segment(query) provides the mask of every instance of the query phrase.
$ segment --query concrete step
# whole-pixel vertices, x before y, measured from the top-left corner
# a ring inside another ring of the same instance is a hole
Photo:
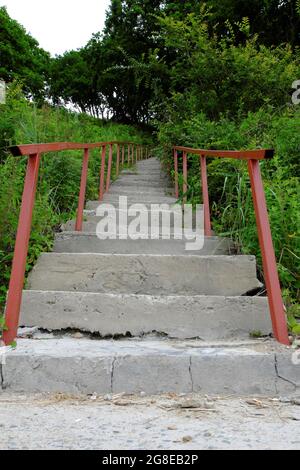
[[[152,160],[143,161],[139,161],[136,163],[136,167],[139,168],[151,168],[153,167],[158,168],[160,169],[162,167],[161,162],[157,159],[150,159]]]
[[[155,159],[151,160],[138,161],[136,164],[136,167],[139,168],[161,168],[161,163],[159,160]]]
[[[137,164],[136,167],[136,169],[138,173],[151,172],[163,172],[163,169],[161,165],[153,164],[155,165]]]
[[[150,175],[150,177],[140,178],[132,180],[128,180],[128,179],[124,177],[115,181],[111,186],[111,188],[121,188],[125,186],[131,188],[131,190],[137,188],[137,187],[141,187],[144,189],[150,188],[153,189],[158,189],[162,190],[165,188],[172,188],[174,190],[173,186],[170,180],[160,178],[158,179],[152,180]]]
[[[153,169],[149,168],[151,169],[144,169],[140,170],[136,169],[126,170],[121,171],[120,175],[121,177],[125,177],[130,176],[134,178],[142,176],[143,178],[146,174],[148,177],[148,175],[168,177],[167,173],[161,168],[157,169]]]
[[[139,180],[148,181],[152,179],[155,181],[158,180],[166,181],[164,180],[170,180],[169,176],[164,172],[162,171],[158,171],[154,170],[152,171],[148,171],[144,170],[146,171],[133,173],[134,172],[128,173],[121,173],[118,180],[126,180],[130,181]]]
[[[181,225],[180,225],[180,217],[178,222],[173,211],[169,210],[163,211],[154,217],[155,213],[151,215],[150,211],[140,211],[133,216],[129,215],[128,211],[121,210],[117,208],[114,214],[110,214],[107,210],[103,216],[96,215],[97,211],[91,211],[85,214],[83,225],[83,231],[91,233],[95,233],[98,225],[102,220],[108,222],[116,223],[117,227],[123,227],[127,230],[131,223],[139,217],[143,221],[148,221],[145,232],[151,235],[151,227],[154,227],[174,229],[174,225],[178,229],[183,226],[184,218],[182,214]],[[71,220],[62,225],[62,231],[75,231],[75,220]],[[197,228],[198,232],[204,229],[204,214],[203,217],[199,217],[197,222],[198,226]],[[193,218],[193,228],[196,228],[196,215]],[[102,204],[103,210],[106,208]],[[180,205],[178,209],[181,209]]]
[[[139,188],[144,189],[151,188],[152,190],[157,189],[161,189],[162,191],[165,185],[166,187],[166,181],[164,180],[149,180],[138,179],[130,180],[126,177],[127,178],[119,179],[111,185],[111,189],[116,188],[124,188],[122,187],[128,188],[140,190]]]
[[[135,197],[139,198],[141,196],[146,196],[150,199],[159,197],[163,198],[167,196],[171,195],[173,196],[173,188],[166,188],[152,187],[150,186],[143,188],[143,186],[136,187],[132,186],[126,186],[118,187],[112,186],[106,196],[122,196]]]
[[[2,385],[8,392],[35,393],[96,394],[119,393],[142,393],[150,394],[196,392],[213,396],[264,396],[273,397],[293,395],[299,391],[300,379],[300,368],[291,363],[291,351],[272,342],[240,345],[204,344],[200,342],[153,340],[98,341],[86,339],[61,338],[52,339],[18,339],[18,348],[7,353],[5,363],[2,367]]]
[[[173,197],[165,196],[160,196],[158,193],[153,196],[146,193],[140,193],[130,194],[126,193],[128,194],[123,194],[123,196],[128,196],[128,205],[139,204],[145,204],[149,209],[152,204],[167,204],[172,205],[176,204],[177,200]],[[102,202],[109,204],[112,204],[118,207],[119,203],[119,194],[112,194],[106,193],[104,197]],[[86,207],[89,210],[96,210],[101,202],[97,201],[88,201]]]
[[[133,174],[134,173],[128,174],[120,174],[119,179],[115,181],[123,180],[134,181],[134,180],[145,181],[153,181],[155,182],[160,181],[163,183],[167,182],[165,181],[170,181],[170,179],[164,172],[158,171],[143,171],[145,172],[141,172]]]
[[[141,174],[142,175],[134,176],[120,176],[113,184],[113,186],[125,186],[123,185],[133,186],[142,184],[145,186],[157,186],[159,187],[170,181],[169,178],[165,177],[158,177],[149,175]]]
[[[256,264],[255,257],[247,256],[213,256],[123,255],[52,253],[44,253],[40,257],[29,277],[28,288],[34,290],[69,291],[102,293],[115,293],[155,295],[208,295],[231,296],[243,295],[261,285],[256,277]]]
[[[177,210],[183,214],[182,207],[180,204],[174,205],[174,204],[167,208],[164,208],[164,205],[162,208],[158,208],[161,215],[161,216],[164,215],[166,217],[169,213],[171,216],[171,222],[174,217],[175,208],[176,210],[177,208],[176,212],[177,214]],[[87,221],[89,217],[92,220],[93,217],[97,217],[97,210],[98,208],[102,208],[102,206],[106,206],[107,204],[103,202],[99,202],[98,205],[97,209],[94,210],[86,209],[84,211],[84,217]],[[120,214],[126,212],[126,209],[118,207],[115,208],[117,215],[119,221]],[[145,205],[146,209],[147,210],[140,210],[139,209],[138,214],[144,214],[145,211],[149,214],[151,208],[149,205]],[[204,205],[200,205],[199,209],[204,209]],[[196,221],[195,213],[193,213],[193,217]],[[127,210],[129,214],[129,206]],[[108,213],[107,210],[106,213]]]
[[[140,234],[139,238],[143,238],[145,240],[151,239],[151,235],[155,229],[155,235],[158,234],[160,239],[170,237],[168,238],[174,239],[176,233],[176,239],[180,236],[184,242],[189,242],[191,238],[195,239],[197,234],[201,237],[201,229],[203,232],[203,228],[199,227],[197,231],[192,229],[185,229],[185,230],[181,237],[182,230],[179,228],[174,228],[174,221],[172,219],[170,225],[166,222],[163,224],[156,223],[150,226],[134,230]],[[86,233],[93,233],[98,235],[102,234],[106,238],[108,233],[113,236],[117,231],[117,237],[121,234],[127,233],[130,227],[130,223],[137,217],[128,217],[128,224],[119,224],[117,219],[116,231],[111,228],[114,224],[114,218],[105,220],[102,221],[106,225],[104,229],[98,226],[103,218],[101,217],[88,217],[83,223],[83,231]],[[61,226],[63,231],[75,231],[75,220],[69,221]],[[110,219],[111,229],[109,232],[108,224]]]
[[[161,167],[155,167],[151,166],[153,167],[137,167],[136,169],[136,173],[139,175],[149,175],[149,174],[166,176],[167,174],[165,170]]]
[[[202,250],[196,251],[186,251],[186,246],[184,241],[178,240],[115,240],[99,240],[95,233],[73,232],[63,232],[56,234],[54,246],[54,252],[61,253],[93,253],[116,254],[125,254],[174,255],[191,255],[195,256],[214,255],[222,255],[234,253],[234,248],[230,240],[221,238],[213,237],[205,238],[204,246]]]
[[[272,330],[267,299],[255,297],[191,296],[152,296],[49,291],[26,290],[23,294],[20,325],[28,327],[38,327],[45,330],[55,331],[72,329],[86,332],[97,333],[102,337],[116,337],[129,335],[137,337],[154,333],[172,338],[185,339],[197,338],[204,341],[232,339],[249,339],[251,332],[260,331],[262,335],[267,336],[271,334]]]
[[[170,177],[163,172],[148,172],[144,171],[146,172],[140,172],[136,174],[120,174],[116,182],[126,181],[134,183],[136,181],[144,181],[145,183],[149,183],[153,182],[153,183],[170,181]]]

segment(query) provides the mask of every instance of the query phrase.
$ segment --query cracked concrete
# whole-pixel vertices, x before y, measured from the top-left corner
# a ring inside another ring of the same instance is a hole
[[[122,255],[55,253],[46,253],[41,255],[29,278],[28,285],[29,290],[50,291],[68,291],[123,294],[140,293],[147,295],[201,295],[240,296],[251,290],[262,286],[257,279],[255,256],[202,256],[154,255]]]
[[[156,296],[90,293],[74,292],[25,291],[23,295],[23,301],[21,313],[21,326],[35,326],[47,330],[65,330],[69,328],[86,332],[97,333],[104,338],[112,336],[122,336],[129,334],[138,337],[156,331],[173,338],[185,339],[198,337],[204,340],[218,340],[238,338],[247,339],[252,331],[260,331],[263,335],[268,336],[272,330],[267,299],[255,297],[192,296]]]
[[[56,234],[54,248],[54,252],[59,253],[77,253],[126,254],[147,254],[152,255],[164,253],[164,254],[177,255],[184,254],[187,256],[191,253],[195,255],[222,255],[235,252],[232,245],[229,240],[214,237],[205,239],[203,249],[194,252],[186,252],[185,247],[185,241],[179,240],[138,240],[99,240],[94,231],[92,233],[86,232],[64,232]]]
[[[199,341],[172,341],[168,339],[148,339],[142,340],[132,339],[113,341],[75,339],[64,337],[58,339],[32,340],[19,340],[17,349],[7,355],[7,364],[4,369],[4,381],[6,389],[11,392],[33,393],[40,392],[67,393],[144,393],[148,395],[166,393],[188,393],[195,392],[205,394],[244,396],[248,395],[263,396],[293,396],[300,388],[290,385],[299,383],[299,366],[290,367],[288,382],[282,378],[277,368],[278,361],[283,364],[291,360],[291,352],[271,341],[265,342],[255,342],[230,348],[222,345],[204,344]]]
[[[192,357],[191,355],[190,360],[189,370],[191,381],[192,394],[194,391],[194,383],[192,369]]]
[[[114,389],[114,380],[115,364],[117,359],[115,356],[112,361],[111,370],[111,393],[113,393]]]
[[[3,366],[0,362],[0,390],[3,390],[4,388],[4,383],[3,370]]]
[[[276,375],[278,380],[276,384],[277,393],[281,395],[283,382],[285,386],[284,389],[289,389],[289,394],[297,393],[300,389],[300,365],[296,365],[292,363],[292,359],[290,356],[288,362],[286,356],[282,357],[276,354],[274,360]],[[280,364],[284,363],[285,374],[291,374],[290,378],[284,376],[280,371]]]

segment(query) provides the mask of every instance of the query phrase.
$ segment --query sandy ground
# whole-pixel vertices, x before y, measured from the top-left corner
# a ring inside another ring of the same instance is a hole
[[[54,449],[135,450],[147,450],[258,449],[300,449],[300,401],[266,399],[209,398],[195,395],[148,397],[138,396],[72,397],[61,395],[49,395],[30,396],[1,393],[0,398],[0,449]]]

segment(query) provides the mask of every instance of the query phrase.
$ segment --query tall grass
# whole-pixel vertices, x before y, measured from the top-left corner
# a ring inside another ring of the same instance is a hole
[[[10,87],[7,104],[0,107],[0,313],[4,306],[9,279],[21,199],[26,168],[27,158],[13,158],[8,151],[9,145],[61,141],[85,142],[118,141],[131,141],[139,143],[147,142],[148,137],[132,126],[107,123],[94,119],[88,116],[71,113],[64,109],[47,106],[38,108],[24,98],[20,89],[16,84]],[[26,271],[29,272],[41,252],[51,250],[53,242],[54,229],[61,223],[74,216],[77,206],[82,164],[82,151],[70,151],[42,155],[36,201]],[[100,148],[91,152],[88,176],[87,197],[91,199],[96,198],[99,185],[100,159]],[[113,158],[116,159],[116,151]]]

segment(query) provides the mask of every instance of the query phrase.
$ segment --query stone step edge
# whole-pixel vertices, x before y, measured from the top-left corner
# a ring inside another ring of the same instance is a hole
[[[91,232],[85,231],[83,230],[79,232],[70,230],[64,230],[60,232],[55,232],[55,236],[59,237],[63,235],[70,236],[70,235],[77,236],[92,236],[97,238],[95,231]],[[211,236],[213,237],[205,237],[205,241],[217,241],[222,242],[224,239],[224,241],[232,243],[232,245],[234,245],[234,241],[233,243],[230,239],[223,238],[225,237]],[[175,242],[185,242],[185,240],[170,240],[168,241]],[[158,240],[148,240],[151,241],[160,241]],[[125,240],[120,240],[123,241],[127,241]],[[144,241],[146,240],[142,240],[140,241]],[[169,240],[164,240],[167,241]],[[248,256],[250,255],[245,255]]]
[[[69,329],[101,335],[102,338],[120,336],[140,337],[154,333],[172,338],[187,339],[197,338],[204,341],[213,340],[227,340],[234,337],[243,338],[249,338],[250,334],[258,331],[263,336],[270,336],[272,329],[267,299],[258,297],[205,295],[155,295],[100,293],[73,291],[41,290],[24,290],[22,304],[20,326],[36,327],[51,331],[63,331]]]
[[[183,258],[188,256],[189,260],[194,255],[177,254],[134,254],[102,253],[78,253],[62,252],[58,253],[54,252],[45,252],[40,255],[42,257],[55,257],[59,258],[63,256],[73,257],[76,256],[84,258],[88,256],[99,257],[107,257],[142,258],[153,258],[157,259],[162,258]],[[241,260],[247,262],[247,261],[251,262],[256,261],[256,257],[253,255],[225,255],[221,254],[219,255],[195,255],[194,254],[195,261],[199,262],[202,260],[211,260],[215,262],[220,261],[236,260],[240,261]],[[83,235],[89,235],[88,233]],[[77,233],[75,232],[69,232],[72,233]],[[64,232],[64,234],[68,232]]]
[[[263,396],[274,397],[295,395],[299,391],[300,381],[299,366],[292,365],[291,358],[292,352],[273,344],[269,345],[237,348],[189,348],[186,342],[169,343],[165,345],[161,342],[156,341],[144,343],[139,341],[102,341],[63,339],[42,341],[19,339],[17,349],[7,352],[5,364],[1,366],[1,377],[0,388],[11,392],[34,393],[67,393],[71,394],[144,393],[151,395],[166,393],[189,393],[193,392],[215,396],[223,395],[244,396]]]

